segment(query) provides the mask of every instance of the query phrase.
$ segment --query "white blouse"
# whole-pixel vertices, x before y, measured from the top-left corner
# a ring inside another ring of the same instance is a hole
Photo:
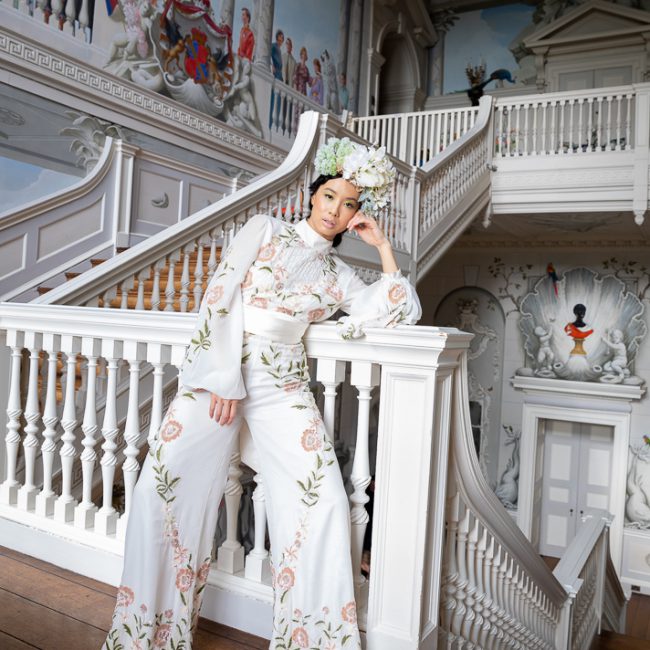
[[[189,388],[203,389],[227,399],[241,399],[247,395],[241,373],[241,354],[243,342],[243,305],[250,305],[306,323],[323,321],[340,309],[349,314],[336,323],[342,338],[355,338],[363,335],[363,327],[390,327],[399,323],[414,324],[421,317],[421,308],[415,289],[399,272],[383,274],[377,282],[367,286],[338,256],[330,241],[320,236],[305,220],[292,224],[261,214],[251,218],[237,235],[223,257],[203,297],[195,330],[181,370],[181,384]]]

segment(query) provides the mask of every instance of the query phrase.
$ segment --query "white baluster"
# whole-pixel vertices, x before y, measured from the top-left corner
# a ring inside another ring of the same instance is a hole
[[[351,506],[352,552],[353,577],[357,593],[366,585],[366,580],[361,573],[361,562],[364,536],[369,517],[365,505],[369,499],[366,490],[371,480],[370,471],[368,442],[369,434],[369,421],[371,390],[379,383],[379,369],[377,365],[366,362],[353,362],[351,370],[351,383],[358,389],[358,408],[357,431],[354,458],[350,479],[354,489],[350,497]]]
[[[125,459],[123,466],[123,474],[125,493],[125,510],[118,523],[117,533],[118,537],[123,538],[125,534],[131,507],[132,497],[140,466],[137,458],[139,453],[139,446],[141,435],[140,429],[139,400],[140,362],[138,358],[138,343],[129,341],[124,343],[124,353],[129,365],[129,394],[124,436],[126,447],[124,451]]]
[[[325,428],[331,440],[334,438],[334,420],[337,392],[337,388],[341,382],[345,379],[345,369],[346,365],[344,361],[332,359],[318,359],[316,379],[324,385],[324,402],[323,417]]]
[[[79,28],[75,35],[81,40],[88,43],[88,38],[86,32],[88,28],[89,22],[89,0],[82,0],[79,12],[78,18]]]
[[[22,359],[22,333],[11,330],[7,331],[7,345],[12,348],[11,355],[11,371],[7,412],[8,419],[5,439],[6,451],[6,478],[0,487],[0,502],[9,505],[16,503],[19,485],[16,476],[18,450],[21,439],[20,435],[21,425],[20,421],[22,410],[20,392],[20,374]]]
[[[202,297],[203,289],[204,270],[203,253],[203,247],[204,245],[200,239],[197,243],[197,247],[196,264],[194,274],[194,286],[193,288],[194,304],[192,311],[197,312],[199,308]]]
[[[161,291],[160,292],[161,283],[161,279],[160,277],[161,271],[165,266],[165,258],[154,263],[153,268],[153,282],[151,300],[151,305],[150,309],[153,311],[159,311],[160,307]]]
[[[75,0],[66,0],[65,9],[65,15],[66,21],[64,25],[64,32],[74,35],[75,28],[76,14],[76,4]]]
[[[139,310],[145,310],[145,305],[144,298],[145,282],[149,276],[149,269],[147,268],[137,273],[137,295],[135,308]]]
[[[24,343],[30,354],[28,384],[27,396],[24,415],[26,421],[25,434],[23,441],[24,464],[25,470],[24,483],[18,492],[17,506],[23,510],[33,510],[35,506],[35,499],[39,490],[34,483],[36,457],[39,446],[38,434],[40,430],[39,423],[41,417],[38,392],[39,354],[41,347],[41,336],[32,332],[26,332]]]
[[[226,539],[217,552],[217,568],[227,573],[234,574],[244,569],[244,549],[237,537],[237,529],[240,499],[243,492],[239,479],[242,473],[240,466],[241,457],[237,451],[232,454],[225,494],[227,529]]]
[[[56,450],[57,428],[58,421],[56,388],[58,359],[57,355],[58,343],[58,337],[46,333],[43,338],[43,346],[47,352],[47,375],[45,404],[43,416],[43,422],[45,426],[41,451],[43,466],[43,488],[36,498],[35,504],[36,514],[43,518],[53,514],[56,495],[52,488],[52,480],[54,459]]]
[[[245,578],[258,582],[269,583],[271,578],[269,554],[265,546],[266,530],[266,514],[265,493],[263,479],[260,474],[256,474],[254,478],[256,486],[252,496],[254,512],[255,532],[254,547],[250,552],[246,558],[245,569]]]
[[[165,311],[174,311],[175,285],[175,264],[180,255],[180,251],[177,251],[169,255],[168,260],[168,277],[165,292],[166,300]]]
[[[163,417],[163,385],[165,361],[162,352],[162,346],[156,345],[147,345],[147,361],[153,365],[153,391],[149,433],[147,439],[149,446],[152,447],[161,425]]]
[[[61,461],[62,491],[55,503],[54,514],[55,521],[66,522],[72,520],[77,502],[71,493],[72,485],[72,473],[74,461],[77,454],[75,446],[75,431],[77,424],[75,396],[75,388],[77,357],[79,350],[79,342],[75,337],[64,335],[61,339],[61,347],[66,356],[66,374],[64,406],[61,422],[64,433],[61,439],[63,444],[59,452]]]
[[[95,530],[103,535],[115,534],[118,514],[112,504],[114,479],[117,460],[115,453],[117,448],[116,439],[119,431],[117,423],[116,402],[117,379],[121,352],[121,344],[113,340],[107,339],[102,342],[102,355],[107,361],[107,380],[104,416],[101,433],[104,440],[102,447],[103,453],[100,463],[102,470],[103,494],[102,505],[95,517]]]
[[[84,435],[82,442],[84,448],[81,455],[82,473],[82,502],[75,508],[74,525],[79,528],[85,529],[90,528],[94,525],[94,520],[97,508],[92,501],[93,476],[97,455],[95,448],[97,442],[96,437],[99,430],[96,414],[97,410],[96,395],[97,373],[97,362],[100,352],[101,342],[96,339],[83,338],[81,352],[87,359],[86,368],[86,396],[82,428]]]
[[[180,312],[188,312],[189,297],[190,277],[189,267],[191,251],[192,251],[195,245],[191,244],[183,248],[183,264],[181,277],[180,306]]]
[[[605,151],[611,151],[612,149],[611,139],[612,117],[612,102],[613,96],[607,95],[607,110],[606,133],[606,144]]]
[[[210,231],[210,252],[208,260],[208,275],[207,279],[209,283],[213,276],[215,272],[218,265],[216,250],[217,252],[217,244],[218,234],[215,228],[215,230]]]

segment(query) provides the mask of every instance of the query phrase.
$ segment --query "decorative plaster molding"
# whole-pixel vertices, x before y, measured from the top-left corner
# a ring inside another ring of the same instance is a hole
[[[614,187],[624,189],[630,189],[633,184],[632,160],[630,156],[630,167],[592,169],[594,168],[541,170],[522,173],[501,171],[494,175],[492,182],[493,192],[506,191],[511,194],[513,190],[522,189],[529,193],[555,192],[559,189],[569,188],[584,191],[585,188],[592,187],[600,189]],[[500,159],[496,158],[497,165]]]
[[[57,52],[50,51],[46,46],[32,43],[20,35],[3,28],[0,34],[0,68],[4,60],[16,74],[26,73],[30,78],[34,78],[34,67],[51,83],[74,95],[89,94],[105,105],[108,97],[125,109],[161,118],[202,136],[212,137],[231,148],[243,150],[273,163],[281,163],[285,156],[282,152],[232,129],[223,123],[183,106],[157,93],[141,88],[134,84]]]
[[[539,377],[525,377],[516,375],[510,379],[512,386],[527,393],[548,393],[574,395],[582,395],[599,399],[615,399],[628,402],[641,399],[646,391],[646,387],[620,384],[607,384],[595,382],[587,382],[538,378]]]

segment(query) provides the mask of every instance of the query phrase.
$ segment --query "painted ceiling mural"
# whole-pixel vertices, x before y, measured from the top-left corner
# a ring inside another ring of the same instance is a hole
[[[116,75],[130,80],[142,87],[164,94],[191,107],[259,137],[263,135],[262,122],[265,108],[258,105],[253,80],[253,65],[264,67],[278,79],[320,104],[338,113],[341,93],[335,63],[339,37],[339,3],[323,3],[316,0],[286,0],[275,4],[275,15],[270,15],[268,4],[257,0],[226,0],[222,3],[196,0],[106,0],[108,15],[122,26],[112,37],[105,68]],[[270,35],[273,42],[263,43],[264,34]]]

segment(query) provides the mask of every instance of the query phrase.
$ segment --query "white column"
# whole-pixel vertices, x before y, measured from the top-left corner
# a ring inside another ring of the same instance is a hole
[[[428,618],[430,609],[421,610],[428,570],[425,560],[427,552],[425,522],[435,515],[428,508],[442,509],[439,499],[430,501],[431,462],[434,438],[435,380],[437,361],[427,358],[421,367],[402,367],[397,364],[382,364],[377,460],[375,476],[376,485],[373,510],[372,569],[369,590],[367,622],[367,647],[397,650],[415,650],[420,647],[421,629],[431,627],[422,622],[421,616]],[[439,584],[434,583],[435,601],[430,604],[435,610],[434,631],[436,627]],[[439,557],[442,550],[437,543],[429,553]],[[447,479],[442,470],[442,481]]]
[[[24,416],[27,423],[25,429],[25,437],[23,441],[24,465],[24,482],[18,492],[17,506],[23,510],[33,510],[35,506],[35,500],[38,490],[34,483],[36,457],[39,446],[38,434],[40,430],[39,423],[41,416],[39,405],[38,385],[39,365],[39,358],[41,346],[41,335],[28,331],[25,335],[25,347],[29,350],[30,356],[27,396]]]
[[[101,433],[104,440],[102,447],[103,453],[100,463],[102,470],[103,494],[102,505],[95,517],[95,531],[103,535],[115,534],[118,514],[112,504],[114,479],[117,460],[115,453],[117,447],[116,440],[119,430],[117,425],[116,402],[117,377],[121,354],[121,343],[107,338],[102,343],[102,355],[107,361],[107,383],[104,416]]]
[[[232,454],[225,494],[227,529],[226,539],[218,550],[217,557],[217,568],[227,573],[234,574],[244,569],[244,549],[237,538],[237,528],[240,502],[243,491],[239,479],[242,473],[240,466],[241,456],[237,451]]]
[[[10,330],[7,334],[7,345],[12,348],[11,355],[11,373],[7,411],[8,420],[7,425],[7,432],[5,437],[6,453],[6,478],[0,487],[0,503],[9,504],[16,503],[19,484],[16,478],[16,471],[18,450],[21,438],[20,434],[21,426],[20,419],[22,412],[20,393],[20,374],[22,358],[22,333]]]
[[[362,41],[363,37],[362,30],[363,0],[351,0],[348,42],[347,87],[349,91],[349,100],[348,109],[355,113],[359,110],[358,105],[358,91],[360,83],[360,70]],[[375,110],[377,109],[378,97],[375,97]]]
[[[97,508],[92,501],[93,476],[97,455],[95,448],[97,442],[96,437],[99,430],[96,415],[97,408],[96,397],[97,371],[97,362],[102,342],[96,339],[85,338],[82,342],[81,354],[87,358],[86,369],[86,396],[82,428],[84,435],[82,442],[84,448],[81,455],[82,473],[82,502],[75,508],[74,522],[75,526],[84,529],[91,528],[94,524],[94,519]]]
[[[140,422],[139,403],[140,361],[138,357],[138,343],[129,341],[124,343],[124,355],[127,359],[129,364],[129,391],[127,417],[125,425],[124,436],[127,445],[124,452],[125,458],[123,466],[123,473],[125,493],[125,511],[118,523],[117,535],[122,539],[125,534],[131,507],[132,497],[140,466],[137,458],[139,453],[139,446],[141,435],[139,426]]]
[[[274,0],[256,0],[259,4],[254,18],[256,22],[251,25],[255,35],[255,52],[254,56],[255,64],[261,66],[264,70],[269,71],[271,64],[270,54],[271,50],[271,45],[274,39],[273,28],[274,4]]]
[[[53,515],[56,496],[52,488],[52,481],[53,467],[56,448],[58,416],[57,409],[57,398],[56,394],[58,337],[50,334],[45,334],[43,338],[43,346],[48,355],[47,364],[47,373],[46,394],[43,421],[45,428],[43,432],[43,441],[41,452],[43,467],[43,488],[36,498],[36,514],[42,517]]]
[[[265,545],[267,516],[265,502],[265,493],[263,479],[260,474],[256,474],[254,478],[256,486],[252,496],[254,512],[255,532],[254,547],[246,557],[245,572],[245,578],[258,582],[269,583],[271,579],[270,564],[269,554]]]
[[[61,347],[66,356],[66,376],[64,402],[64,408],[61,420],[61,425],[64,431],[61,441],[63,444],[59,452],[61,461],[62,487],[62,492],[55,502],[54,515],[55,520],[65,523],[72,520],[77,502],[72,493],[72,473],[74,461],[77,454],[75,444],[76,440],[75,431],[77,425],[75,395],[75,388],[77,357],[79,350],[79,342],[77,338],[65,334],[61,339]]]

